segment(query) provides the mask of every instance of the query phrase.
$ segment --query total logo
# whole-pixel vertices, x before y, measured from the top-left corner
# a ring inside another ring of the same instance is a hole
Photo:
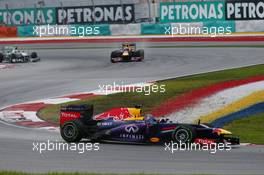
[[[69,113],[63,112],[61,114],[62,117],[73,118],[79,118],[78,114],[73,113]]]
[[[125,131],[128,133],[137,133],[139,130],[138,126],[137,126],[133,124],[125,126]]]

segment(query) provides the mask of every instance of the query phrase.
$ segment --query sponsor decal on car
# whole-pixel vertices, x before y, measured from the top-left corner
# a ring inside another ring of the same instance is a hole
[[[79,118],[80,116],[81,115],[77,112],[61,112],[61,117],[72,118]]]
[[[195,143],[198,144],[210,144],[208,145],[213,144],[215,143],[215,140],[211,139],[203,139],[197,138],[196,140],[195,138]]]
[[[152,137],[151,139],[150,137],[150,142],[156,143],[160,141],[161,140],[157,137]]]
[[[131,125],[129,125],[125,126],[125,131],[128,133],[137,133],[139,130],[138,126],[137,126],[133,124]]]
[[[103,123],[98,123],[97,126],[110,126],[114,123],[112,122],[101,122]]]
[[[140,134],[120,134],[120,138],[130,139],[143,140],[144,139],[144,135]]]
[[[113,118],[114,122],[115,121],[125,120],[123,119],[134,117],[129,113],[128,108],[115,108],[117,109],[113,109],[98,115],[94,116],[94,120],[105,120],[111,118]]]

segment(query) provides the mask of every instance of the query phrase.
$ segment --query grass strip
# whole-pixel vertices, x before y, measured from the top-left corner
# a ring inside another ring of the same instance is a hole
[[[87,99],[62,104],[54,105],[50,105],[42,109],[38,112],[38,116],[43,119],[50,122],[58,123],[60,106],[64,105],[73,104],[94,104],[95,108],[95,114],[98,114],[115,107],[130,107],[136,104],[142,105],[143,113],[149,113],[153,109],[159,106],[163,103],[170,99],[174,98],[183,94],[184,93],[190,92],[195,89],[212,85],[216,83],[224,82],[234,80],[238,80],[260,75],[264,75],[264,64],[258,65],[241,68],[219,71],[188,76],[172,79],[160,81],[156,84],[159,86],[164,84],[167,90],[163,93],[150,93],[150,95],[145,95],[145,92],[140,93],[132,92],[113,94],[106,96],[98,96]]]
[[[241,140],[241,142],[246,143],[260,144],[264,144],[264,113],[260,113],[262,114],[257,114],[249,117],[233,121],[226,125],[224,128],[230,131],[234,134],[239,136]]]

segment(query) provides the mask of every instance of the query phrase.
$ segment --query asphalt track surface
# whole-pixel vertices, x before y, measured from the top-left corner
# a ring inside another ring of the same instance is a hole
[[[101,48],[94,48],[94,45],[86,45],[90,49],[77,49],[82,44],[74,44],[75,49],[70,49],[66,46],[60,45],[51,45],[49,49],[41,49],[37,50],[42,59],[40,63],[19,64],[13,69],[0,70],[0,107],[28,101],[97,89],[99,85],[117,83],[135,83],[194,74],[204,72],[264,63],[263,48],[151,48],[145,43],[140,46],[145,47],[146,57],[143,63],[128,63],[110,64],[109,54],[117,44],[110,44]],[[173,154],[164,150],[165,146],[153,146],[118,144],[100,144],[100,151],[85,151],[82,155],[75,151],[46,151],[41,154],[32,148],[34,142],[63,141],[58,133],[53,132],[19,128],[0,123],[0,169],[33,172],[64,171],[123,173],[141,172],[152,173],[204,173],[227,174],[264,174],[264,148],[260,146],[247,147],[241,146],[228,151],[220,151],[215,154],[211,154],[207,151],[177,151]],[[36,48],[43,47],[40,45],[30,45]],[[65,49],[55,49],[59,47]],[[167,45],[163,43],[158,45]]]

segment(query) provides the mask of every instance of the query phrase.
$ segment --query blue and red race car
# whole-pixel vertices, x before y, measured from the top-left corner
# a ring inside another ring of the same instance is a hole
[[[232,136],[231,132],[225,130],[221,128],[214,128],[204,124],[196,124],[174,123],[165,118],[157,119],[151,115],[141,116],[141,110],[139,106],[132,108],[115,108],[99,115],[93,116],[93,105],[82,105],[78,106],[70,105],[61,108],[60,121],[60,130],[62,138],[67,142],[78,142],[84,138],[94,141],[110,141],[136,143],[162,143],[172,141],[178,143],[202,143],[200,144],[222,143],[239,144],[239,138]]]
[[[144,50],[141,49],[137,50],[136,48],[136,44],[134,43],[122,43],[121,48],[120,50],[116,50],[112,52],[111,53],[111,61],[112,63],[123,62],[139,62],[144,60]]]

